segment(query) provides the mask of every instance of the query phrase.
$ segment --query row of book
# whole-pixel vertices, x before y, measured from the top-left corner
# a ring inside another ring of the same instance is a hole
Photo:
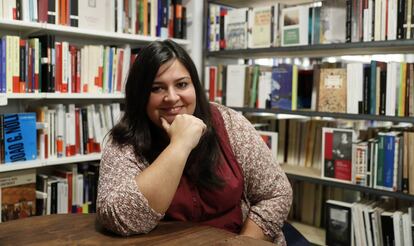
[[[12,220],[38,215],[77,213],[92,213],[96,212],[96,206],[97,188],[99,172],[99,163],[81,163],[64,166],[55,167],[44,170],[37,170],[31,169],[0,174],[1,222],[6,222]]]
[[[367,139],[358,139],[357,135],[354,130],[349,129],[329,128],[322,128],[322,144],[321,177],[342,182],[347,182],[359,185],[364,186],[391,191],[396,191],[414,194],[414,164],[413,160],[414,140],[414,133],[412,128],[403,129],[399,128],[383,129],[379,128],[372,131],[375,135]]]
[[[413,38],[414,21],[412,7],[412,1],[402,0],[369,0],[365,1],[351,0],[336,0],[295,6],[289,6],[277,3],[273,5],[247,8],[236,8],[215,4],[209,4],[207,26],[207,50],[212,51],[227,49],[239,49],[281,46],[338,43],[351,42],[364,42],[403,39],[409,39]]]
[[[99,153],[105,136],[118,120],[121,114],[119,102],[110,104],[103,104],[76,106],[72,104],[67,105],[59,104],[47,106],[41,106],[29,109],[32,113],[0,114],[0,163],[10,163],[29,160],[57,158],[94,153]],[[36,122],[40,125],[39,129],[36,128]]]
[[[370,246],[381,245],[394,245],[413,246],[414,222],[414,212],[412,207],[396,209],[393,203],[386,199],[378,200],[363,200],[351,203],[347,202],[332,200],[327,200],[325,205],[326,207],[326,245],[366,245]]]
[[[82,47],[78,47],[65,41],[55,41],[55,35],[43,35],[27,39],[23,39],[18,36],[6,36],[2,37],[0,45],[0,93],[26,93],[49,92],[72,93],[119,93],[123,92],[125,80],[131,63],[135,60],[137,50],[133,55],[129,44],[122,48],[99,45],[86,45]]]
[[[361,195],[359,192],[347,189],[330,186],[327,186],[320,184],[292,179],[290,181],[293,191],[293,202],[287,219],[291,221],[296,221],[316,227],[325,227],[326,214],[325,213],[325,200],[337,200],[349,202],[357,201],[361,199]],[[331,244],[323,244],[327,246]]]
[[[0,2],[0,19],[11,20],[21,20],[29,22],[40,22],[77,27],[94,30],[155,36],[163,38],[186,38],[186,7],[182,5],[182,0],[110,0],[90,1],[68,0],[6,0]]]
[[[216,101],[232,107],[271,108],[290,110],[307,109],[323,112],[328,112],[396,116],[414,116],[414,93],[412,89],[414,85],[414,63],[392,62],[371,61],[370,64],[358,63],[343,64],[333,63],[314,64],[313,69],[300,69],[296,64],[279,64],[272,67],[253,65],[229,65],[207,66],[205,70],[204,84],[210,101]]]

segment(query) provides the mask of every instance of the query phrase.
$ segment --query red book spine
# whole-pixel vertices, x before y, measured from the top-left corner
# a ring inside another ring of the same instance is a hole
[[[48,17],[48,0],[38,0],[38,21],[41,22],[47,23]]]
[[[122,83],[122,73],[123,63],[124,53],[123,49],[120,49],[119,52],[120,52],[119,55],[117,71],[116,91],[120,92],[121,91]]]
[[[55,92],[61,92],[62,80],[62,44],[58,42],[55,43],[56,61],[56,71],[55,88]]]
[[[77,50],[76,57],[76,91],[77,93],[81,93],[82,92],[81,83],[81,79],[80,75],[81,69],[80,71],[81,65],[81,52],[78,48]]]
[[[76,78],[77,69],[76,58],[77,52],[76,47],[75,47],[71,45],[69,47],[70,53],[71,71],[71,89],[72,91],[70,92],[77,92],[77,90],[76,85],[77,87]]]
[[[209,86],[209,100],[211,101],[215,101],[215,96],[216,88],[215,90],[216,78],[216,69],[212,67],[210,67],[210,74],[209,79],[210,77]]]

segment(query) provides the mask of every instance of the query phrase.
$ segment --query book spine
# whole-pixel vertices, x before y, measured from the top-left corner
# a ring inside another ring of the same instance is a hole
[[[74,27],[78,27],[79,26],[78,5],[78,1],[80,0],[70,0],[70,25]]]

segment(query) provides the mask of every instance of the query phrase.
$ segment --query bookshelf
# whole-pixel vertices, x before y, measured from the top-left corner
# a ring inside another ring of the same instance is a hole
[[[68,157],[58,158],[54,158],[43,160],[24,161],[20,162],[16,162],[12,164],[6,164],[0,165],[0,173],[28,169],[39,168],[49,166],[53,166],[69,164],[76,163],[94,161],[99,161],[101,157],[101,153],[96,153],[94,154],[83,155]]]
[[[329,56],[356,55],[362,55],[360,54],[368,55],[377,54],[414,53],[414,40],[390,40],[388,41],[380,41],[364,42],[346,43],[324,44],[301,45],[295,46],[283,47],[253,48],[232,50],[210,51],[206,52],[206,57],[227,58],[253,58],[280,57],[309,57],[309,56],[317,58]]]
[[[145,44],[158,40],[162,40],[161,38],[157,37],[148,36],[133,34],[110,32],[93,30],[75,27],[52,24],[44,23],[30,22],[18,20],[6,20],[0,19],[0,29],[5,30],[18,32],[22,35],[26,35],[31,34],[37,32],[52,34],[63,37],[79,38],[86,41],[89,40],[108,41],[114,43]],[[191,43],[187,40],[179,39],[171,39],[181,45],[187,45]]]
[[[227,45],[227,34],[222,33],[222,15],[227,15],[231,8],[253,8],[272,5],[276,3],[291,5],[312,3],[312,7],[318,6],[315,1],[246,1],[224,0],[212,0],[205,3],[204,38],[204,64],[206,68],[213,67],[217,70],[205,70],[204,81],[207,90],[211,87],[210,76],[223,77],[220,83],[230,82],[223,80],[227,72],[223,67],[236,64],[242,66],[255,64],[254,59],[273,58],[274,67],[286,58],[311,58],[315,60],[321,60],[328,57],[384,55],[393,54],[401,54],[406,55],[405,60],[398,62],[412,62],[411,56],[414,52],[414,41],[413,36],[407,38],[391,40],[377,39],[372,33],[372,41],[360,41],[329,43],[313,43],[309,35],[309,45],[281,46],[282,33],[279,33],[279,44],[275,45],[272,41],[264,48],[249,48],[251,43],[247,42],[247,48],[230,49]],[[230,106],[235,110],[241,112],[255,120],[263,116],[263,121],[289,119],[311,119],[335,121],[340,120],[375,122],[384,122],[403,125],[407,123],[412,126],[414,122],[414,116],[392,116],[376,114],[327,112],[320,112],[316,110],[305,109],[291,110],[271,108],[257,108],[242,106]],[[321,177],[321,169],[302,167],[295,163],[282,163],[282,167],[290,180],[302,181],[327,187],[337,187],[370,195],[391,197],[410,204],[414,203],[414,195],[406,193],[391,191],[325,179]],[[298,222],[290,222],[314,244],[325,245],[325,229],[317,228]],[[216,23],[211,24],[212,18],[210,11],[209,4],[220,5],[219,10],[213,8],[212,12],[220,12],[220,30],[212,40],[211,35],[211,25],[216,25]],[[244,76],[233,76],[232,79],[248,77],[248,69]],[[220,38],[219,44],[213,44],[213,49],[210,43],[216,41],[218,34]],[[226,86],[223,86],[222,94],[224,98]],[[282,32],[282,27],[278,25],[278,32]],[[222,42],[223,34],[225,38],[223,47]],[[228,27],[224,23],[224,31]],[[245,35],[249,38],[249,30]],[[342,1],[349,3],[353,1]],[[248,25],[247,29],[252,28]],[[250,11],[247,15],[250,17]]]

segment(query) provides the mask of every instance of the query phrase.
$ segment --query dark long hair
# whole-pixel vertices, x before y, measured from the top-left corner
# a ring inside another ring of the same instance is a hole
[[[210,111],[210,106],[198,76],[196,68],[192,60],[185,50],[173,41],[169,40],[163,41],[154,41],[140,51],[130,70],[126,83],[125,92],[125,111],[123,116],[110,132],[113,142],[122,146],[131,145],[137,158],[144,158],[152,163],[168,144],[168,142],[162,141],[159,133],[160,129],[147,117],[146,108],[150,95],[153,82],[160,66],[173,59],[177,59],[188,71],[195,88],[196,98],[196,105],[194,116],[202,120],[207,126],[207,130],[200,140],[199,144],[192,150],[186,164],[184,171],[187,176],[197,185],[208,189],[222,186],[223,182],[216,174],[217,161],[220,153],[216,133],[212,125],[212,117]]]

